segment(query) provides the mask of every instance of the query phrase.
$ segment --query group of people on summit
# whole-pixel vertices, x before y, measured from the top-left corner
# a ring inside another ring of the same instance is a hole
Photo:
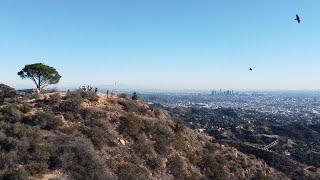
[[[97,93],[98,92],[98,88],[97,87],[93,88],[93,87],[89,85],[85,86],[87,85],[83,85],[78,88],[86,92],[93,92]]]

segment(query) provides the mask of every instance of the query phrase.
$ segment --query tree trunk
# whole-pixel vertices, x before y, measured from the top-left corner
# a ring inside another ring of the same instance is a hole
[[[38,81],[37,88],[39,93],[41,93],[41,77],[38,77]]]

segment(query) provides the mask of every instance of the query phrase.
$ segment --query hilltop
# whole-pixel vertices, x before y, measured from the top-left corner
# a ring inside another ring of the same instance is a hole
[[[142,179],[287,179],[291,178],[267,165],[264,161],[240,152],[236,148],[221,144],[211,137],[203,133],[190,129],[183,122],[173,119],[164,109],[151,107],[142,100],[133,100],[122,93],[108,98],[106,94],[80,91],[64,93],[58,92],[23,96],[15,94],[12,88],[5,86],[1,86],[0,97],[0,154],[0,179],[7,179],[125,179],[129,180]],[[305,176],[310,179],[317,177],[306,169]]]

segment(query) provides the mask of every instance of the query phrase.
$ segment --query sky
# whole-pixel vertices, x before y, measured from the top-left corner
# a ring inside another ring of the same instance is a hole
[[[235,89],[280,90],[320,89],[320,0],[271,0],[265,1],[245,0],[85,0],[0,0],[0,82],[19,88],[32,87],[32,82],[20,79],[16,73],[27,64],[41,62],[54,67],[58,70],[62,77],[58,87],[77,87],[81,84],[106,85],[116,82],[133,87],[163,89]],[[302,21],[301,25],[294,21],[295,14],[299,14]],[[254,71],[248,71],[251,66]]]

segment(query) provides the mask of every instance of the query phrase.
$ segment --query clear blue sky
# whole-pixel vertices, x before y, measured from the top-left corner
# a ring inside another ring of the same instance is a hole
[[[42,62],[57,68],[63,77],[59,86],[77,86],[83,83],[89,83],[95,85],[111,84],[115,81],[128,85],[142,87],[181,89],[200,89],[223,88],[246,89],[320,89],[320,0],[270,0],[266,1],[242,0],[109,0],[0,0],[0,81],[19,88],[31,85],[31,81],[21,80],[16,74],[24,65],[36,62]],[[302,23],[298,24],[293,20],[297,12],[302,17]],[[254,67],[254,72],[248,71],[248,67]]]

